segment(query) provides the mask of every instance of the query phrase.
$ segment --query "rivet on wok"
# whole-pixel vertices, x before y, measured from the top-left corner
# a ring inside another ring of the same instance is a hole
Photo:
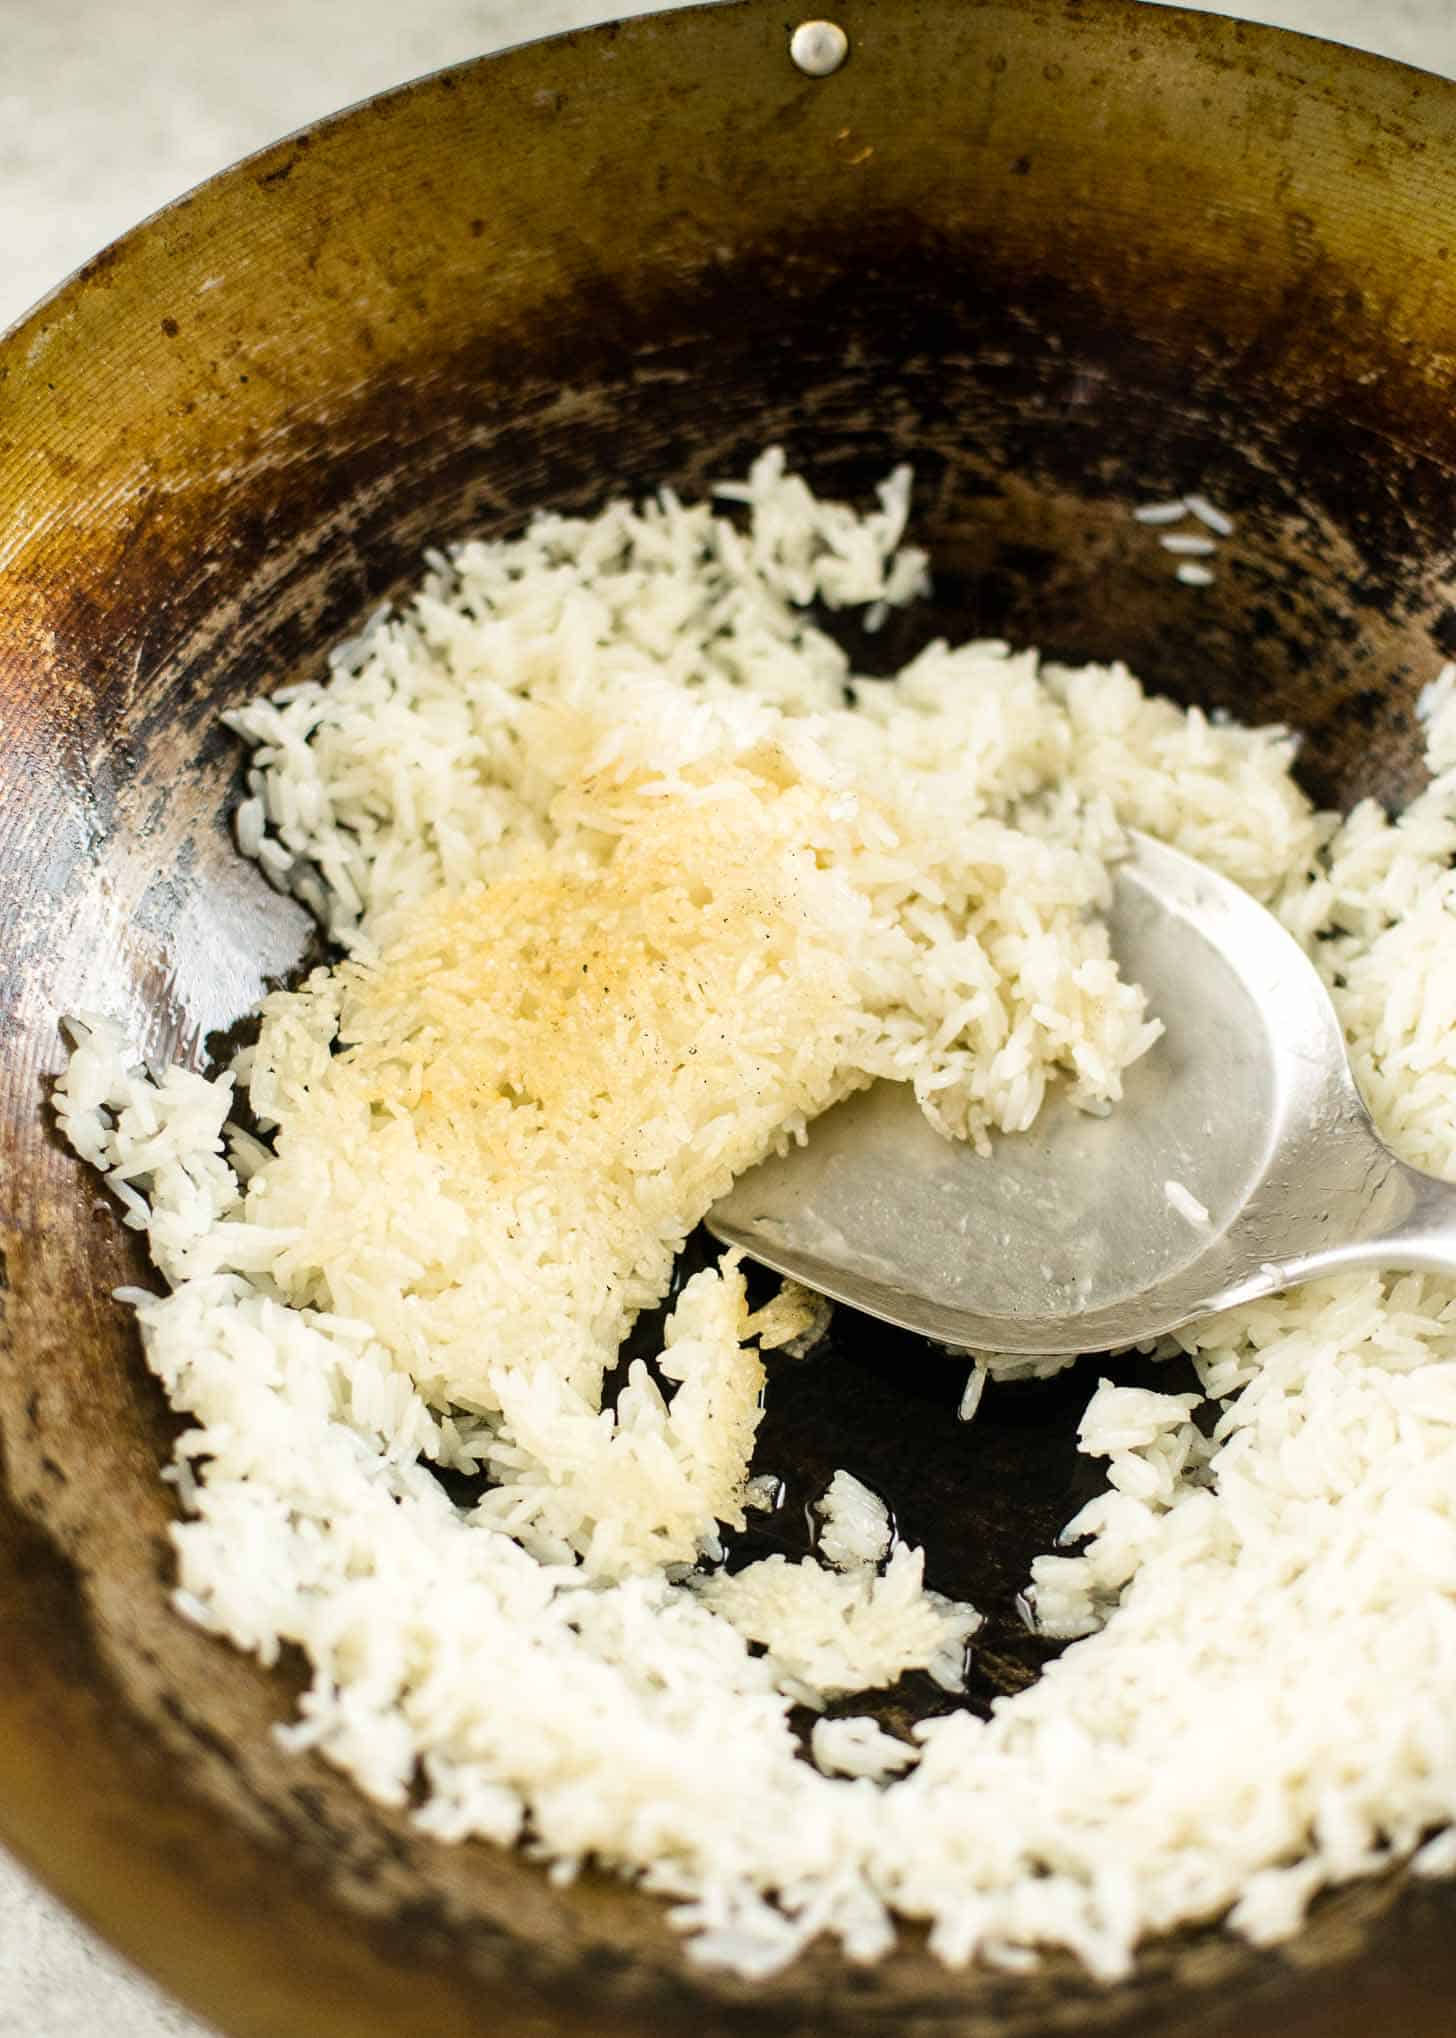
[[[836,71],[843,63],[849,51],[849,37],[838,24],[824,19],[812,19],[800,23],[791,36],[789,50],[792,60],[801,71],[812,77],[825,77]]]

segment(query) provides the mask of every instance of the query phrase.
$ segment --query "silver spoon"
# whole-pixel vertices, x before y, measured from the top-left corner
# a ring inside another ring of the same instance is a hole
[[[1456,1188],[1400,1162],[1378,1138],[1354,1083],[1336,1013],[1315,969],[1280,924],[1229,879],[1137,833],[1116,872],[1108,928],[1122,974],[1142,984],[1166,1034],[1126,1075],[1123,1100],[1105,1117],[1090,1116],[1054,1093],[1029,1132],[997,1138],[988,1157],[939,1135],[925,1120],[908,1085],[878,1082],[813,1123],[807,1145],[745,1173],[706,1219],[714,1236],[820,1292],[948,1345],[1009,1354],[1063,1354],[1124,1348],[1226,1307],[1344,1268],[1374,1266],[1456,1273]]]

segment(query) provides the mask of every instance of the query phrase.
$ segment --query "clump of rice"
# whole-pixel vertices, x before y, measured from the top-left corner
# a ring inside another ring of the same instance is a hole
[[[1000,644],[931,645],[891,683],[859,681],[805,606],[901,605],[924,586],[924,559],[903,545],[909,478],[894,476],[867,517],[815,499],[772,453],[725,493],[733,516],[664,496],[434,557],[419,595],[336,652],[330,672],[231,718],[255,752],[237,840],[322,917],[348,959],[265,1004],[257,1043],[222,1077],[140,1072],[105,1018],[82,1019],[56,1101],[61,1124],[147,1237],[168,1292],[132,1295],[151,1365],[191,1424],[176,1448],[178,1609],[269,1663],[291,1641],[314,1668],[286,1743],[316,1750],[441,1840],[519,1838],[561,1878],[594,1859],[668,1897],[695,1958],[765,1975],[827,1933],[856,1961],[886,1952],[896,1916],[924,1920],[941,1959],[1019,1966],[1050,1945],[1116,1976],[1145,1934],[1214,1915],[1261,1943],[1292,1932],[1319,1889],[1403,1859],[1449,1873],[1456,1792],[1456,1290],[1433,1277],[1354,1275],[1260,1302],[1184,1333],[1201,1395],[1098,1387],[1079,1431],[1110,1483],[1033,1567],[1027,1613],[1070,1646],[1035,1685],[980,1717],[954,1709],[901,1742],[863,1715],[817,1720],[805,1761],[789,1715],[923,1667],[953,1694],[980,1616],[941,1597],[875,1495],[841,1471],[821,1501],[819,1557],[717,1569],[721,1532],[780,1491],[748,1473],[764,1382],[822,1331],[822,1305],[791,1289],[755,1312],[732,1254],[681,1289],[657,1355],[604,1407],[604,1380],[632,1318],[665,1293],[676,1249],[732,1175],[869,1079],[906,1080],[947,1133],[978,1140],[1027,1127],[1052,1083],[1101,1109],[1157,1027],[1111,961],[1098,916],[1125,827],[1139,826],[1214,864],[1275,907],[1327,974],[1381,1129],[1412,1161],[1456,1173],[1456,676],[1425,698],[1433,784],[1396,823],[1370,804],[1340,822],[1313,813],[1290,779],[1292,741],[1150,699],[1123,668],[1060,669]],[[479,1504],[455,1506],[431,1467],[489,1473]],[[977,1356],[965,1413],[995,1369]]]
[[[696,1586],[699,1600],[726,1618],[742,1635],[766,1648],[779,1687],[811,1706],[844,1694],[888,1687],[907,1670],[922,1669],[947,1693],[962,1691],[965,1649],[982,1620],[974,1610],[924,1590],[924,1552],[902,1544],[893,1551],[881,1574],[873,1563],[857,1562],[832,1572],[810,1558],[795,1562],[776,1554],[730,1575],[719,1571]]]
[[[890,1553],[893,1531],[889,1510],[883,1498],[843,1469],[837,1471],[814,1510],[820,1518],[818,1548],[822,1557],[837,1569],[848,1570],[861,1566],[882,1564]]]

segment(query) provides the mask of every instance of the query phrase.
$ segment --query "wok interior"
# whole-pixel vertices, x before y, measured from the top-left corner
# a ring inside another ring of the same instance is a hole
[[[238,2031],[930,2032],[1357,2030],[1379,2013],[1434,2033],[1456,1971],[1449,1892],[1365,1885],[1325,1902],[1291,1959],[1197,1934],[1151,1949],[1134,1982],[1106,1990],[1061,1961],[1032,1976],[946,1975],[916,1942],[866,1974],[821,1953],[759,1988],[688,1970],[656,1904],[593,1875],[566,1891],[489,1847],[437,1848],[312,1759],[284,1757],[268,1736],[305,1681],[296,1661],[265,1671],[172,1616],[163,1463],[175,1428],[109,1288],[144,1275],[139,1253],[44,1122],[60,1010],[110,1010],[152,1051],[203,1059],[260,993],[309,954],[309,925],[232,854],[224,819],[240,770],[218,708],[317,669],[324,649],[415,576],[422,547],[666,482],[691,495],[780,440],[821,491],[860,496],[899,460],[916,468],[914,530],[937,566],[933,601],[855,648],[887,670],[933,633],[1002,635],[1075,660],[1119,658],[1173,696],[1304,729],[1306,783],[1320,799],[1401,798],[1420,780],[1413,703],[1456,623],[1443,595],[1456,434],[1441,363],[1455,308],[1442,236],[1456,211],[1451,88],[1323,46],[1158,9],[859,1],[840,10],[854,53],[838,78],[811,84],[786,65],[780,12],[754,3],[595,32],[427,81],[241,165],[96,263],[7,343],[0,537],[0,682],[6,703],[4,959],[14,1047],[4,1078],[8,1339],[1,1385],[0,1593],[14,1669],[0,1698],[0,1831],[133,1953]],[[1076,1391],[1043,1390],[970,1442],[948,1429],[954,1393],[845,1337],[860,1423],[892,1429],[939,1547],[1006,1592],[1070,1512]],[[1239,518],[1209,590],[1183,588],[1131,504],[1197,486]],[[779,1438],[806,1476],[835,1464],[835,1387],[788,1407]],[[1032,1672],[1007,1635],[983,1656],[984,1699]]]

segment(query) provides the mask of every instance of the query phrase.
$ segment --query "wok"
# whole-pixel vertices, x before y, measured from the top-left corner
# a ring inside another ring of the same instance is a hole
[[[422,547],[664,479],[689,492],[780,438],[823,490],[857,493],[899,458],[915,462],[919,530],[941,566],[931,616],[897,625],[886,664],[934,628],[1007,635],[1080,660],[1120,656],[1161,689],[1306,730],[1305,781],[1322,799],[1403,798],[1417,779],[1413,698],[1456,639],[1451,593],[1456,279],[1456,87],[1292,35],[1109,0],[843,0],[850,59],[826,79],[793,68],[784,7],[749,0],[586,32],[443,73],[324,122],[213,180],[92,261],[0,346],[0,956],[6,1049],[0,1087],[4,1341],[0,1370],[0,1836],[129,1955],[236,2034],[537,2038],[553,2033],[959,2038],[1077,2031],[1168,2038],[1447,2031],[1456,1970],[1456,1891],[1389,1880],[1335,1894],[1290,1949],[1261,1953],[1205,1930],[1150,1947],[1133,1981],[1103,1988],[1060,1960],[1029,1977],[945,1973],[916,1940],[868,1973],[820,1952],[757,1988],[689,1969],[652,1901],[593,1875],[567,1890],[487,1846],[443,1849],[269,1737],[302,1683],[296,1662],[267,1673],[169,1612],[169,1415],[111,1287],[143,1275],[133,1243],[46,1122],[61,1010],[110,1010],[149,1053],[204,1058],[262,990],[306,956],[308,924],[231,853],[224,819],[240,770],[218,708],[316,668],[323,648],[414,575]],[[847,1327],[839,1372],[821,1365],[771,1418],[777,1467],[827,1474],[848,1420],[932,1551],[932,1580],[992,1610],[977,1701],[1035,1671],[1006,1614],[1026,1565],[1075,1505],[1077,1386],[994,1397],[973,1433],[954,1433],[950,1375]],[[1182,587],[1130,504],[1198,486],[1240,518],[1210,589]]]

